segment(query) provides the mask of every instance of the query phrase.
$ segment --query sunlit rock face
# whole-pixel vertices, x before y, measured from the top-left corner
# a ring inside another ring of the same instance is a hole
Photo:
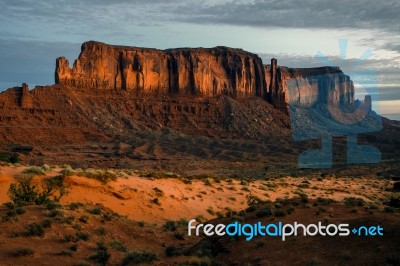
[[[114,46],[91,41],[83,44],[79,58],[75,62],[71,69],[68,60],[63,57],[58,58],[55,76],[57,84],[61,84],[94,89],[119,89],[161,93],[196,94],[207,96],[223,95],[240,96],[264,96],[266,89],[262,60],[256,55],[241,50],[224,47],[217,47],[208,49],[202,48],[189,49],[185,48],[164,50],[130,47]]]
[[[208,97],[220,95],[226,95],[234,97],[261,97],[283,112],[287,112],[287,106],[289,102],[305,106],[311,106],[319,103],[334,105],[353,105],[354,87],[350,77],[346,75],[337,67],[299,68],[290,68],[278,65],[277,60],[273,58],[270,65],[263,65],[262,60],[256,55],[242,50],[224,47],[206,48],[182,48],[162,50],[135,47],[117,46],[91,41],[82,44],[81,52],[71,69],[67,59],[63,57],[57,58],[55,76],[56,84],[66,85],[94,90],[119,90],[134,91],[140,93],[186,95],[198,95]],[[290,82],[292,91],[288,94],[288,82]]]

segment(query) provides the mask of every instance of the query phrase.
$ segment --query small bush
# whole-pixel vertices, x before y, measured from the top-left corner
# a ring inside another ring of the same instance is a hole
[[[81,216],[79,219],[79,221],[83,223],[87,223],[89,219],[88,217],[84,215],[85,216]]]
[[[7,202],[2,205],[8,209],[10,209],[10,210],[15,208],[15,205],[11,202]]]
[[[276,210],[274,215],[276,216],[274,217],[282,217],[286,216],[287,213],[283,210],[282,209],[278,209]]]
[[[98,235],[102,236],[106,235],[106,228],[104,227],[99,227],[95,229],[95,231]]]
[[[42,226],[42,225],[36,223],[32,223],[27,225],[27,229],[25,233],[28,236],[36,236],[43,237],[45,234],[45,232]]]
[[[141,252],[135,251],[127,254],[123,259],[121,263],[121,265],[125,266],[126,265],[130,265],[144,263],[148,263],[152,262],[157,259],[157,255],[151,252],[143,251]]]
[[[178,226],[177,222],[173,221],[167,221],[164,226],[164,228],[168,230],[169,231],[177,231],[175,230],[179,227]]]
[[[63,216],[63,213],[59,210],[51,210],[48,214],[47,216],[50,218],[59,217]]]
[[[246,210],[246,212],[249,212],[247,213],[252,212],[253,212],[257,209],[257,205],[253,204],[249,206]]]
[[[182,249],[178,247],[174,246],[168,246],[165,251],[166,256],[169,257],[179,256],[182,255]]]
[[[50,219],[46,219],[42,221],[41,224],[43,228],[51,228],[52,222]]]
[[[96,252],[89,258],[97,262],[98,264],[103,265],[107,265],[108,262],[111,256],[108,251],[108,248],[101,242],[100,241],[97,245]]]
[[[152,199],[152,202],[157,205],[161,205],[161,203],[159,199],[160,198],[156,198]]]
[[[333,199],[318,197],[317,200],[317,202],[323,205],[328,205],[332,203],[333,203]]]
[[[12,153],[14,154],[8,153],[3,153],[5,152],[1,153],[0,154],[0,161],[4,162],[11,163],[15,164],[19,162],[19,157],[17,153]]]
[[[72,202],[74,203],[70,203],[69,208],[71,210],[75,210],[83,206],[83,205],[82,203]]]
[[[384,212],[393,213],[395,213],[395,208],[389,206],[385,206],[384,208]]]
[[[157,187],[153,188],[153,189],[157,195],[161,197],[164,196],[164,192],[160,189]]]
[[[32,167],[26,168],[23,172],[23,173],[37,175],[43,175],[45,174],[45,170],[41,167],[34,166]]]
[[[44,180],[41,191],[40,192],[36,184],[32,183],[33,175],[31,174],[22,174],[16,177],[18,183],[14,184],[11,184],[8,191],[8,194],[11,200],[16,204],[20,204],[24,203],[42,205],[54,201],[58,202],[63,196],[67,194],[65,186],[62,179],[58,177],[49,178]]]
[[[90,237],[90,235],[86,233],[81,232],[77,232],[76,235],[77,238],[84,241],[88,241]]]
[[[99,181],[104,184],[108,183],[110,181],[116,181],[117,177],[117,175],[113,172],[109,170],[100,170],[90,169],[86,169],[86,170],[78,172],[77,174],[78,176],[82,176],[98,180]]]
[[[363,206],[365,205],[365,201],[361,198],[349,197],[345,198],[344,197],[344,202],[346,206]]]
[[[19,248],[17,249],[11,253],[11,256],[15,257],[32,256],[33,256],[35,252],[34,251],[33,249],[29,248]]]
[[[79,250],[78,249],[78,244],[73,244],[70,246],[70,250],[75,251]]]
[[[114,240],[109,243],[109,245],[110,247],[116,250],[123,252],[127,252],[127,249],[125,245],[119,241],[118,240]]]
[[[185,239],[185,235],[184,234],[179,232],[175,232],[174,236],[175,236],[176,239],[180,240],[184,240]]]
[[[95,208],[89,211],[89,212],[94,215],[101,215],[102,212],[100,208]]]
[[[62,250],[56,255],[63,256],[67,256],[72,257],[72,252],[68,250]]]
[[[266,207],[258,211],[256,214],[257,217],[260,218],[267,216],[271,216],[273,213],[273,208],[270,206],[266,206]]]
[[[26,211],[23,207],[19,207],[15,209],[16,214],[20,215],[25,213]]]

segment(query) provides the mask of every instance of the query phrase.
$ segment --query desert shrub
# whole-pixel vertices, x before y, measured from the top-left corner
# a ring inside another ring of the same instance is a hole
[[[328,205],[332,203],[333,203],[333,199],[318,197],[317,200],[317,202],[323,205]]]
[[[187,227],[187,226],[189,222],[187,219],[183,218],[182,218],[178,220],[177,223],[179,226]]]
[[[384,208],[384,212],[393,213],[395,213],[395,208],[389,206],[385,206]]]
[[[161,203],[159,199],[160,198],[154,198],[153,200],[152,198],[152,203],[156,204],[157,205],[161,205]]]
[[[78,249],[78,244],[73,244],[70,246],[70,250],[75,251],[79,250]]]
[[[285,213],[287,212],[281,209],[277,209],[274,214],[276,218],[277,217],[282,217],[286,216],[287,213]]]
[[[109,245],[110,247],[116,250],[123,252],[127,252],[127,249],[125,245],[119,241],[118,240],[114,240],[109,243]]]
[[[12,153],[14,154],[3,152],[1,153],[0,154],[0,161],[4,162],[9,163],[15,164],[19,162],[19,157],[17,153]]]
[[[5,202],[7,203],[2,203],[4,204],[2,205],[8,209],[14,209],[15,207],[15,205],[11,202]]]
[[[78,240],[76,236],[71,234],[66,234],[68,235],[64,235],[64,237],[62,241],[65,242],[77,242]]]
[[[52,222],[50,219],[46,219],[42,221],[41,224],[43,228],[51,228]]]
[[[60,172],[60,174],[67,177],[67,176],[71,176],[75,174],[76,173],[72,168],[66,167],[68,168],[63,168]]]
[[[103,236],[106,235],[106,228],[104,227],[99,227],[95,229],[95,232],[99,235]]]
[[[249,206],[246,210],[247,213],[252,212],[253,212],[257,209],[257,205],[253,204],[251,205],[249,205]]]
[[[20,215],[25,213],[27,211],[22,207],[17,207],[15,210],[16,214],[19,214]]]
[[[152,262],[157,259],[157,255],[151,252],[145,251],[135,251],[127,254],[123,259],[121,263],[121,265],[125,266],[126,265],[131,265],[144,263],[148,263]]]
[[[179,232],[175,232],[174,235],[176,239],[180,240],[184,240],[185,239],[185,235],[184,234]]]
[[[48,202],[46,205],[47,209],[50,210],[54,210],[62,207],[61,204],[51,201],[52,202]]]
[[[204,182],[205,185],[208,186],[212,186],[212,184],[210,178],[206,178]]]
[[[15,257],[32,256],[33,256],[35,252],[34,251],[33,249],[29,248],[19,248],[17,249],[11,253],[11,256]]]
[[[83,223],[87,223],[89,219],[86,215],[84,215],[80,217],[79,220],[79,221]]]
[[[195,217],[195,220],[200,223],[204,222],[206,219],[203,217],[205,216],[199,215]]]
[[[244,220],[244,218],[242,216],[234,215],[235,214],[231,214],[228,216],[227,214],[227,217],[230,217],[230,222],[236,222],[234,221],[243,222]]]
[[[23,203],[21,202],[28,203],[34,203],[37,198],[39,193],[37,189],[37,185],[32,183],[33,176],[31,175],[27,175],[23,174],[18,176],[17,177],[17,183],[15,184],[11,184],[8,191],[8,194],[11,200],[16,204]]]
[[[209,207],[207,210],[207,212],[211,215],[215,215],[215,212],[212,207]]]
[[[69,208],[70,210],[74,210],[78,209],[78,208],[83,206],[83,204],[78,202],[72,202],[71,204],[70,202]]]
[[[88,241],[90,237],[90,235],[86,233],[82,232],[78,232],[77,231],[76,236],[79,240]]]
[[[365,205],[365,201],[361,198],[350,197],[346,197],[345,199],[344,197],[344,202],[346,206],[363,206]]]
[[[179,256],[182,255],[182,249],[178,247],[174,246],[168,246],[165,251],[166,256],[169,257]]]
[[[95,253],[89,258],[97,262],[98,264],[103,265],[107,265],[108,262],[111,256],[108,251],[108,249],[106,245],[102,242],[99,242],[97,245]]]
[[[167,221],[164,226],[164,228],[168,230],[169,231],[177,231],[175,230],[179,227],[178,226],[177,222],[173,221]]]
[[[305,193],[300,193],[299,196],[301,200],[302,203],[308,203],[309,199],[308,200],[308,195],[304,194]]]
[[[67,192],[64,184],[62,178],[58,177],[59,176],[43,180],[42,191],[40,191],[36,184],[32,183],[33,175],[29,174],[22,174],[16,177],[17,183],[10,185],[8,192],[9,198],[16,204],[20,204],[24,203],[29,204],[35,204],[39,205],[48,203],[54,201],[58,202]]]
[[[247,202],[248,206],[260,204],[263,204],[267,201],[262,200],[262,199],[255,195],[249,195],[245,198],[247,198]]]
[[[41,167],[35,166],[27,168],[23,171],[23,173],[35,175],[44,175],[46,171]]]
[[[256,215],[259,219],[260,218],[267,216],[271,216],[273,214],[273,210],[272,206],[265,206],[267,207],[263,208],[257,212],[256,211]]]
[[[60,210],[51,210],[47,215],[47,217],[52,218],[56,217],[60,217],[64,215],[63,214]]]
[[[153,188],[153,189],[156,193],[158,196],[162,197],[164,194],[163,190],[162,190],[157,187]]]
[[[41,224],[35,223],[36,222],[29,224],[28,223],[27,228],[25,234],[27,236],[36,236],[43,237],[45,234],[45,232]]]
[[[94,215],[101,215],[102,212],[100,208],[93,208],[95,209],[91,209],[89,212]]]
[[[104,184],[108,183],[110,181],[114,181],[117,179],[117,175],[113,172],[109,170],[103,170],[97,169],[99,170],[93,169],[87,169],[77,173],[78,176],[81,176],[90,178],[95,179],[99,181]]]
[[[57,253],[57,255],[62,256],[67,256],[72,257],[72,252],[68,250],[61,250],[61,251]]]

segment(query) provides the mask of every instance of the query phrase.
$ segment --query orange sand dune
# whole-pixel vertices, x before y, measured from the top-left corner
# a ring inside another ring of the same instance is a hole
[[[343,178],[335,178],[331,177],[320,180],[310,177],[298,178],[288,177],[269,181],[259,180],[251,182],[247,185],[242,185],[239,180],[222,180],[218,183],[211,179],[211,185],[206,185],[204,180],[193,180],[191,184],[186,184],[179,178],[173,178],[151,179],[134,174],[126,178],[119,178],[115,181],[104,184],[96,180],[78,176],[71,176],[66,179],[69,193],[62,200],[63,205],[73,202],[100,204],[116,212],[138,221],[155,222],[163,222],[167,220],[176,220],[182,218],[191,219],[200,215],[207,219],[215,217],[218,212],[225,213],[232,210],[239,211],[247,207],[247,197],[254,194],[264,200],[274,200],[278,198],[293,197],[303,192],[311,198],[321,197],[330,198],[341,201],[346,197],[359,197],[369,202],[377,202],[384,192],[384,188],[391,186],[391,181],[362,178],[354,180]],[[7,195],[9,185],[15,181],[14,176],[27,167],[2,166],[0,170],[0,204],[10,200]],[[47,177],[57,175],[61,168],[56,168],[46,173]],[[159,202],[153,202],[157,197]]]

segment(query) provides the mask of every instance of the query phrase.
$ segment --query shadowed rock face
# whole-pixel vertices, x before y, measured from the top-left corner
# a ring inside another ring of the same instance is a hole
[[[119,89],[161,93],[196,94],[206,96],[226,95],[235,96],[264,96],[266,89],[262,60],[256,55],[241,50],[223,47],[190,49],[186,48],[163,50],[116,46],[90,41],[83,44],[80,56],[75,62],[72,68],[69,68],[69,62],[63,57],[57,58],[55,78],[57,84],[69,85],[94,89]]]
[[[265,65],[265,72],[266,84],[268,84],[268,101],[282,111],[286,111],[288,103],[304,106],[312,106],[316,104],[340,106],[351,106],[354,102],[354,87],[350,77],[346,75],[337,67],[296,68],[290,68],[282,66],[277,66],[277,60],[273,58],[270,65]],[[291,93],[289,93],[289,86],[291,86]]]

